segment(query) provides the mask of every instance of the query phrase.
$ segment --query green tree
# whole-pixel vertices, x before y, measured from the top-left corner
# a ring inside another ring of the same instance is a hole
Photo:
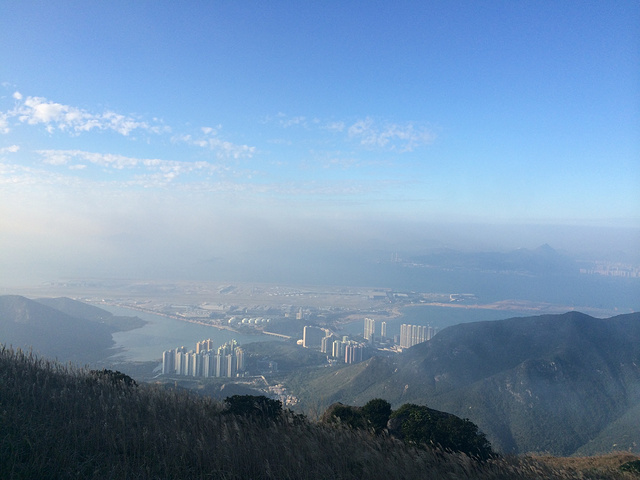
[[[381,433],[386,427],[392,411],[390,403],[383,399],[377,398],[371,400],[362,407],[362,413],[364,417],[377,434]]]

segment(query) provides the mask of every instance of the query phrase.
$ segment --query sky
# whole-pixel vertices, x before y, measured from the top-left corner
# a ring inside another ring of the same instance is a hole
[[[544,243],[563,249],[624,249],[638,253],[640,238],[640,4],[636,1],[538,1],[262,2],[84,1],[46,2],[6,0],[0,3],[0,285],[77,276],[187,278],[194,272],[231,272],[241,262],[245,271],[269,257],[263,268],[288,262],[293,270],[367,251],[382,255],[441,247],[490,249],[533,248]]]

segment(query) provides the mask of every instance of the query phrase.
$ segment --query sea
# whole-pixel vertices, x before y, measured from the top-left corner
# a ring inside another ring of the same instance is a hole
[[[99,307],[119,316],[136,316],[147,322],[144,326],[132,330],[114,333],[112,337],[115,343],[113,349],[118,352],[113,356],[112,360],[136,362],[155,361],[161,361],[163,352],[177,347],[184,346],[189,350],[194,350],[197,342],[208,339],[212,339],[215,345],[220,346],[234,339],[241,345],[261,341],[282,341],[278,337],[262,334],[250,335],[237,333],[229,330],[178,320],[160,315],[148,313],[126,308],[101,304]]]

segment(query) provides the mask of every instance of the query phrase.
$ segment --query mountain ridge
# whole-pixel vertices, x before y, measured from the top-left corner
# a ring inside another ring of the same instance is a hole
[[[598,447],[601,451],[616,449],[639,450],[640,434],[627,428],[628,423],[615,424],[634,408],[640,398],[640,313],[620,315],[609,319],[597,319],[578,312],[569,312],[561,315],[546,315],[456,325],[443,330],[430,341],[415,346],[395,359],[373,357],[363,366],[351,367],[310,380],[308,389],[300,388],[303,399],[310,391],[319,394],[321,385],[325,398],[349,404],[361,404],[374,397],[385,398],[395,407],[405,403],[419,403],[469,419],[478,425],[496,447],[505,452],[520,453],[533,451],[569,455],[578,451],[612,425],[618,433],[609,432],[605,438],[627,440]]]
[[[0,299],[0,343],[25,350],[32,350],[35,354],[64,362],[91,363],[99,361],[115,353],[111,350],[114,344],[111,333],[140,324],[141,320],[129,319],[114,316],[102,309],[66,298],[33,300],[19,295],[2,295]]]
[[[531,275],[562,274],[574,274],[578,272],[579,268],[575,260],[569,256],[556,250],[548,244],[544,244],[534,249],[521,248],[507,252],[485,251],[470,252],[451,249],[440,249],[426,254],[414,256],[408,260],[425,266],[454,269],[467,269],[483,271],[504,272],[516,272]]]

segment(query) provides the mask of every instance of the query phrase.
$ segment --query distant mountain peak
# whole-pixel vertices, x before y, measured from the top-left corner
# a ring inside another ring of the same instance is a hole
[[[553,248],[547,243],[546,243],[534,249],[536,250],[534,251],[540,253],[553,254],[557,254],[557,251]]]

